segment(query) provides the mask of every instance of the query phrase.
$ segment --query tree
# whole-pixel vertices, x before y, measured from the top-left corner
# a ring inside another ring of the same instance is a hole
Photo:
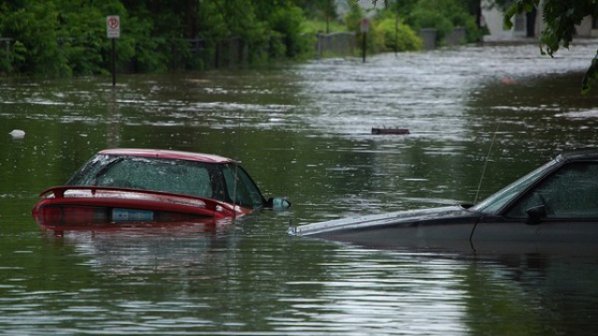
[[[551,56],[558,51],[561,46],[567,49],[575,34],[575,26],[581,23],[583,18],[591,15],[595,17],[598,13],[598,0],[578,0],[574,1],[552,0],[542,0],[543,19],[545,23],[545,27],[541,33],[540,41],[541,43],[541,52],[546,53]],[[507,9],[504,16],[504,23],[505,27],[510,29],[513,25],[511,20],[516,15],[522,13],[528,13],[533,11],[540,6],[540,0],[515,0]],[[582,83],[582,93],[587,93],[594,86],[598,83],[598,49],[597,52],[584,76]]]
[[[436,29],[437,35],[436,34],[437,42],[442,43],[445,37],[456,27],[464,27],[467,35],[466,37],[467,41],[472,42],[479,40],[482,34],[476,22],[476,16],[470,13],[470,9],[467,4],[460,0],[418,0],[412,4],[407,13],[403,15],[407,24],[417,30],[424,28],[432,28]]]

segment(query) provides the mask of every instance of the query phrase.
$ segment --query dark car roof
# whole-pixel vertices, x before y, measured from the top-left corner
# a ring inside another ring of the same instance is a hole
[[[113,149],[106,149],[99,152],[98,154],[127,156],[146,157],[168,159],[194,161],[208,163],[224,163],[235,162],[234,160],[224,157],[216,155],[172,150],[150,149],[124,148],[115,148]]]
[[[598,160],[598,149],[592,148],[582,149],[572,151],[564,152],[559,155],[554,159],[558,161],[581,160]]]

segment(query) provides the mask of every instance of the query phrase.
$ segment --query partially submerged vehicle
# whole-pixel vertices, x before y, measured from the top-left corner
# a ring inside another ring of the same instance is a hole
[[[258,187],[245,170],[235,160],[215,155],[167,150],[145,149],[108,149],[99,152],[80,168],[64,185],[50,188],[40,194],[41,198],[33,208],[32,214],[38,224],[48,229],[59,230],[70,228],[136,222],[168,222],[232,218],[248,214],[257,209],[271,207],[285,208],[291,205],[285,198],[265,199]]]
[[[476,205],[457,205],[438,208],[404,211],[327,221],[299,226],[291,230],[296,235],[349,242],[370,247],[400,249],[404,248],[453,250],[462,251],[521,251],[534,252],[567,248],[598,250],[598,150],[585,150],[562,154],[514,182]]]

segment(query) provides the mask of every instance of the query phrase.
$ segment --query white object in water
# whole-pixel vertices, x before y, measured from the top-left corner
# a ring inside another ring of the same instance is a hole
[[[14,129],[9,133],[12,137],[14,139],[20,139],[24,138],[25,134],[25,131],[18,129]]]

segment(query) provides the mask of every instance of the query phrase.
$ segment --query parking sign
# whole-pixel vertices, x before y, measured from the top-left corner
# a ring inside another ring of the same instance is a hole
[[[108,16],[106,17],[106,21],[107,37],[112,39],[119,38],[120,36],[120,20],[119,16],[114,15],[112,16]]]

